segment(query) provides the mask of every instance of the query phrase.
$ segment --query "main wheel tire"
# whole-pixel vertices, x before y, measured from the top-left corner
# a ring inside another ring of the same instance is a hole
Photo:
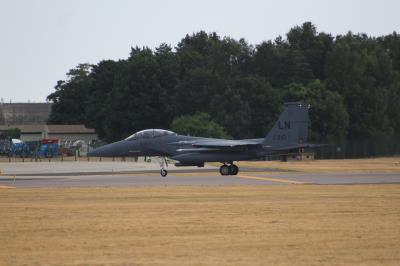
[[[168,173],[167,170],[163,169],[160,170],[160,174],[162,177],[166,177]]]
[[[222,165],[220,168],[220,174],[223,175],[228,175],[230,174],[230,170],[228,166],[226,165]]]
[[[239,171],[239,168],[235,165],[233,164],[229,166],[230,175],[237,175]]]

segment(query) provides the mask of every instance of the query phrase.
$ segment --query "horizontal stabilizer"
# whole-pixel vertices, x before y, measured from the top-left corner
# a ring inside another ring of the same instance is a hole
[[[290,150],[305,148],[314,148],[322,146],[326,146],[322,144],[318,144],[304,143],[305,144],[301,144],[286,146],[273,150],[279,151]]]

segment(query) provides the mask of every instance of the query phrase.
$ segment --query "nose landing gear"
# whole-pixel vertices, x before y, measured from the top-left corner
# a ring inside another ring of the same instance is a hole
[[[220,168],[219,170],[221,175],[237,175],[239,171],[239,168],[234,164],[232,163],[228,165],[227,164],[223,164]]]
[[[160,175],[163,177],[166,177],[168,173],[168,171],[163,168],[166,166],[168,166],[168,164],[165,157],[159,157],[160,167],[161,167],[160,171]]]
[[[163,169],[160,170],[160,174],[162,177],[166,177],[168,173],[167,170]]]

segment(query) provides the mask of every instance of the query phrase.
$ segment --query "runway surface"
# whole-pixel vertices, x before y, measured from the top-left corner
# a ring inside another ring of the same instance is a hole
[[[394,183],[400,183],[400,174],[379,173],[373,174],[320,174],[288,173],[258,172],[249,171],[241,172],[236,176],[222,176],[217,173],[211,172],[197,172],[193,170],[185,172],[170,172],[167,177],[161,177],[158,172],[139,173],[88,175],[72,175],[64,176],[60,175],[54,176],[0,176],[0,188],[27,187],[101,187],[132,186],[185,186],[189,185],[204,186],[254,185],[275,185],[308,184],[371,184]]]
[[[0,188],[27,187],[85,187],[130,186],[184,186],[188,185],[213,186],[246,185],[279,185],[302,184],[367,184],[400,183],[400,173],[322,173],[278,172],[270,169],[250,168],[241,168],[239,174],[235,176],[221,176],[218,171],[218,167],[210,166],[203,168],[192,167],[186,168],[177,168],[173,166],[168,168],[169,173],[167,177],[161,177],[159,173],[159,167],[157,163],[99,162],[43,162],[39,163],[33,162],[23,163],[0,163]]]

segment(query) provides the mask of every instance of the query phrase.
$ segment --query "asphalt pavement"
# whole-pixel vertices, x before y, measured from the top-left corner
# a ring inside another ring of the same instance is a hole
[[[241,168],[239,174],[235,176],[221,176],[218,171],[218,167],[209,166],[205,168],[190,167],[184,168],[168,167],[169,173],[167,177],[160,177],[158,164],[117,162],[50,162],[34,163],[0,163],[0,188],[23,187],[94,187],[137,186],[218,186],[241,185],[284,185],[317,184],[331,185],[336,184],[385,184],[400,183],[400,174],[396,173],[314,173],[290,172],[280,172],[267,169]]]

